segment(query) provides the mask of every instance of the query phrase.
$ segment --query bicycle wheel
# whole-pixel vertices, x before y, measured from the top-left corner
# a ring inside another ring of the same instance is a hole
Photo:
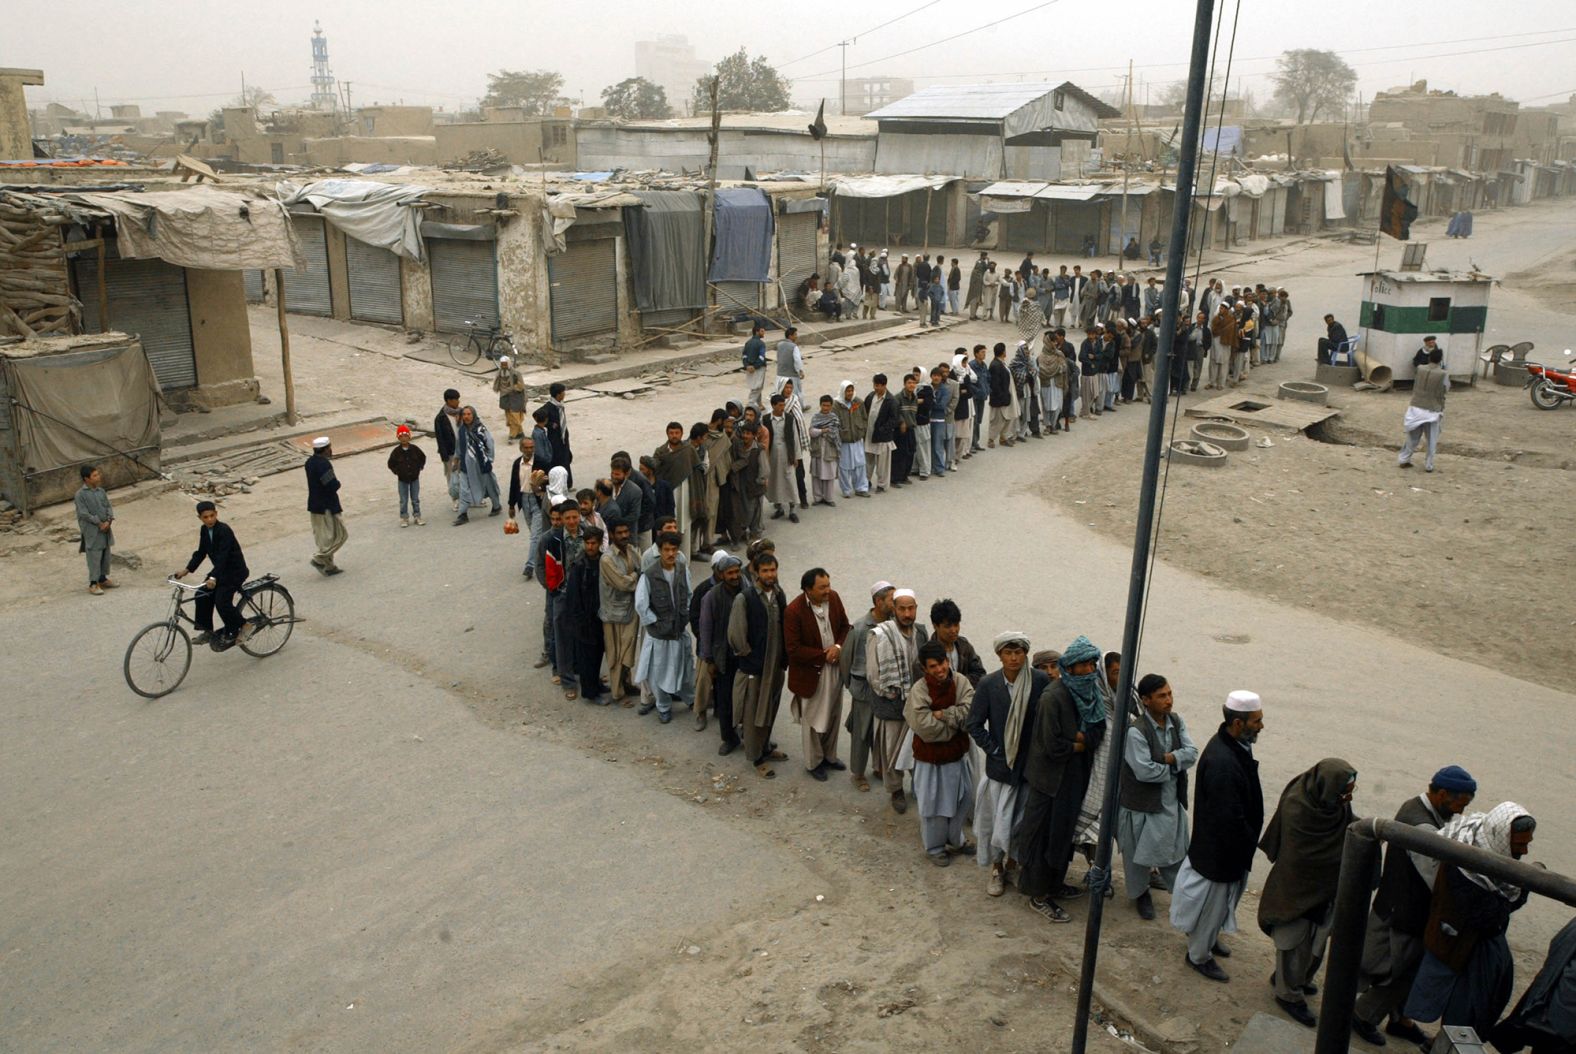
[[[184,628],[172,621],[151,624],[139,631],[128,646],[123,663],[123,671],[126,682],[133,692],[145,698],[156,699],[173,692],[182,682],[189,669],[192,655],[191,640]]]
[[[251,656],[262,658],[278,652],[288,640],[293,630],[294,608],[292,597],[284,587],[277,585],[267,585],[251,593],[241,607],[242,614],[254,621],[255,627],[251,636],[239,644],[242,651]]]
[[[451,357],[456,364],[462,366],[470,366],[477,362],[482,352],[482,345],[473,333],[463,341],[456,337],[451,339],[448,344],[448,350]]]

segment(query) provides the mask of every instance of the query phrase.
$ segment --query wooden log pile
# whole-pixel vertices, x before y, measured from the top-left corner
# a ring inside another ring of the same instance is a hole
[[[81,305],[71,292],[60,226],[68,221],[63,211],[26,207],[0,197],[0,333],[12,333],[26,338],[38,335],[69,335],[80,329]]]

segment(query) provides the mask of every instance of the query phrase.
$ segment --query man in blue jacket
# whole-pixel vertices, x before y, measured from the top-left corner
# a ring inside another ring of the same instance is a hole
[[[766,345],[764,339],[765,325],[757,320],[752,329],[752,334],[743,349],[742,359],[747,381],[747,393],[745,405],[761,408],[766,375],[765,368],[767,364]]]

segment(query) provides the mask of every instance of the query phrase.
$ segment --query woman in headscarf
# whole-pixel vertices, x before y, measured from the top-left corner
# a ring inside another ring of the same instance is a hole
[[[1419,1022],[1441,1021],[1443,1025],[1469,1026],[1485,1037],[1509,1002],[1514,982],[1514,965],[1505,935],[1511,915],[1527,902],[1528,892],[1516,885],[1441,862],[1437,874],[1424,939],[1426,951],[1404,1008],[1405,1016]],[[1489,812],[1454,817],[1439,833],[1444,837],[1514,860],[1527,854],[1537,822],[1522,806],[1506,801]]]
[[[822,395],[819,411],[811,418],[808,429],[812,484],[815,496],[812,504],[830,506],[836,505],[831,497],[833,488],[838,479],[840,448],[840,430],[837,415],[834,411],[834,401],[830,395]]]
[[[958,464],[961,460],[971,456],[971,447],[973,440],[973,399],[982,380],[969,361],[964,349],[956,349],[952,362],[950,376],[958,384],[958,393],[952,404],[953,433],[952,464]]]
[[[1019,306],[1016,325],[1022,339],[1031,343],[1039,340],[1045,325],[1045,316],[1038,300],[1030,297],[1026,293]]]
[[[501,492],[494,470],[494,440],[472,406],[464,406],[461,411],[459,428],[456,440],[456,456],[459,461],[459,510],[453,525],[468,523],[468,509],[490,500],[491,507],[490,516],[498,516],[502,510]]]
[[[1020,340],[1009,366],[1013,381],[1016,414],[1015,437],[1020,440],[1027,438],[1031,432],[1031,423],[1034,418],[1034,408],[1038,401],[1034,398],[1035,381],[1037,374],[1030,353],[1030,340]],[[1035,421],[1034,433],[1038,434],[1038,425]]]
[[[1341,758],[1326,758],[1288,783],[1258,845],[1272,863],[1259,905],[1258,926],[1271,937],[1276,949],[1276,972],[1272,977],[1275,1001],[1295,1020],[1310,1027],[1317,1023],[1305,1000],[1320,965],[1330,930],[1346,831],[1354,818],[1350,803],[1358,776],[1354,767]]]
[[[571,497],[569,488],[568,469],[562,466],[557,466],[550,469],[547,473],[546,492],[547,508],[552,508]]]
[[[799,522],[795,505],[808,505],[804,489],[804,458],[809,448],[809,437],[792,378],[778,378],[769,411],[763,419],[763,426],[771,434],[766,453],[767,465],[767,483],[766,500],[773,505],[772,519],[782,518],[786,512],[791,522]]]
[[[1107,709],[1097,670],[1100,651],[1082,635],[1066,648],[1058,662],[1062,675],[1044,691],[1036,718],[1025,772],[1028,795],[1014,845],[1014,855],[1022,865],[1018,887],[1031,898],[1030,907],[1052,922],[1067,923],[1071,918],[1058,902],[1082,894],[1065,881],[1073,850],[1073,841],[1090,777],[1092,759],[1099,753],[1106,729]]]

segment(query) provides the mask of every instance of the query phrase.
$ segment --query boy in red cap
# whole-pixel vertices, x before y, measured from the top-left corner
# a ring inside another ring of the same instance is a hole
[[[399,444],[391,450],[388,460],[388,467],[397,480],[400,508],[400,524],[402,528],[409,526],[412,521],[406,514],[411,513],[416,526],[425,525],[421,513],[419,479],[426,462],[425,453],[412,442],[411,430],[408,425],[400,424],[395,432]]]

